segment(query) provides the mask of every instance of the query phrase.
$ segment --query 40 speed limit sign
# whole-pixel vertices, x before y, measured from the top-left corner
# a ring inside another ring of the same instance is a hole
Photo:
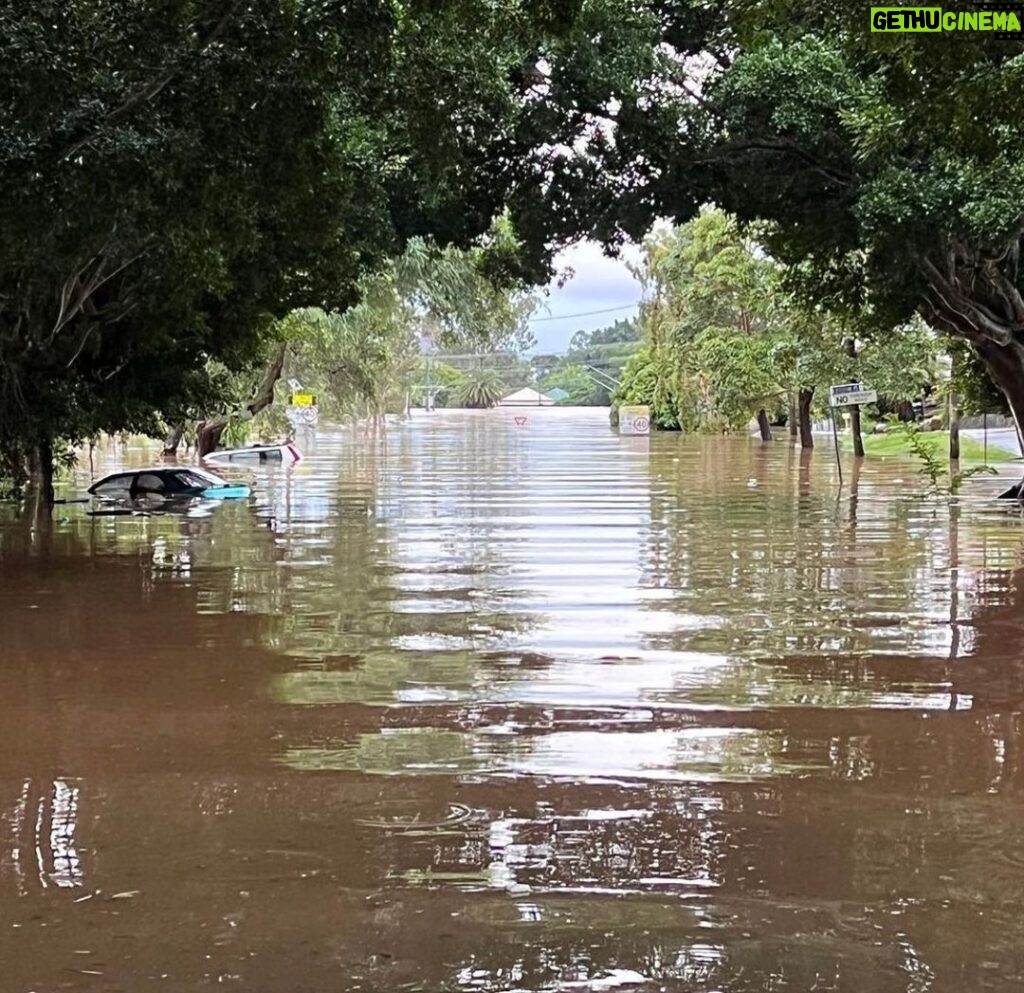
[[[650,415],[649,408],[643,404],[633,406],[623,406],[619,408],[619,434],[624,435],[648,435],[650,428]]]

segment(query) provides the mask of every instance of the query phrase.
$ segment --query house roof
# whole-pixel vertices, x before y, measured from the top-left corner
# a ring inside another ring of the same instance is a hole
[[[506,396],[499,402],[499,406],[549,406],[556,402],[551,396],[541,393],[531,387],[525,387]]]

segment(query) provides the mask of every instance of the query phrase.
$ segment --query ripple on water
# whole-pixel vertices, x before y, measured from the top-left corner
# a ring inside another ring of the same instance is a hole
[[[990,503],[999,480],[969,479],[958,501],[916,498],[910,465],[868,460],[838,483],[831,455],[737,438],[617,438],[601,411],[533,410],[521,428],[503,411],[423,414],[390,426],[386,446],[350,430],[322,430],[294,470],[255,469],[253,501],[187,515],[90,519],[71,507],[48,533],[0,523],[0,610],[0,693],[0,907],[18,927],[0,932],[0,956],[13,988],[58,987],[72,967],[102,972],[113,989],[213,988],[223,976],[252,991],[345,988],[508,991],[628,989],[744,993],[808,990],[873,993],[1023,988],[1021,885],[1024,700],[1024,583],[1019,568],[1020,518]],[[153,452],[115,447],[97,451],[97,470],[151,461]]]

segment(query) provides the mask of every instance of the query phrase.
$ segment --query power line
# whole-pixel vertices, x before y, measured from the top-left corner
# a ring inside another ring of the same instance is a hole
[[[536,323],[548,321],[565,320],[581,317],[598,315],[628,309],[633,309],[639,306],[639,302],[636,303],[586,312],[538,318],[532,318],[528,323]]]

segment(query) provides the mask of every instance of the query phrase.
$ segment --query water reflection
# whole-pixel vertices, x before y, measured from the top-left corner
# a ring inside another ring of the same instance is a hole
[[[916,498],[906,465],[868,461],[839,485],[830,456],[734,439],[617,439],[599,413],[542,410],[521,427],[502,412],[421,415],[392,426],[385,446],[348,431],[321,432],[298,467],[257,469],[253,499],[198,517],[91,518],[69,506],[45,534],[10,520],[0,525],[0,817],[0,956],[11,988],[193,989],[538,990],[835,991],[1018,990],[1024,980],[1021,901],[1024,831],[1020,824],[1024,622],[1019,519],[986,500],[999,481],[972,480],[957,503]],[[154,456],[120,446],[97,453],[97,472]]]

